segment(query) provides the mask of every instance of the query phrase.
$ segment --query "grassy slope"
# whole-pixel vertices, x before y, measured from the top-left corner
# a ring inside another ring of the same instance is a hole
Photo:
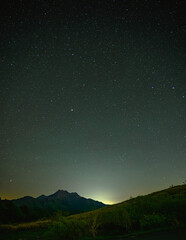
[[[167,202],[173,200],[170,204],[180,200],[183,204],[185,207],[186,201],[186,185],[181,185],[177,186],[171,187],[170,188],[152,193],[144,196],[139,196],[125,201],[120,203],[107,206],[97,210],[80,214],[73,215],[67,218],[71,219],[75,219],[79,220],[82,219],[86,219],[91,215],[108,215],[118,211],[119,210],[127,209],[132,207],[134,208],[138,208],[142,207],[144,208],[151,207],[145,204],[154,202],[158,204],[156,205],[164,205],[162,204],[166,202],[167,199]],[[151,206],[152,212],[155,205],[155,203],[153,207],[153,205]],[[172,207],[174,206],[169,206]]]
[[[24,239],[31,239],[29,236],[34,233],[35,230],[47,227],[52,225],[52,229],[50,232],[51,239],[59,239],[64,235],[66,239],[78,239],[77,235],[81,236],[108,235],[120,235],[141,231],[151,231],[159,228],[176,227],[186,223],[186,185],[182,185],[173,187],[157,192],[145,196],[141,196],[116,204],[104,207],[104,208],[89,212],[70,216],[66,218],[60,217],[51,223],[47,221],[44,222],[40,221],[39,222],[15,225],[6,225],[0,226],[1,230],[25,230],[29,229],[28,237],[26,237],[25,235]],[[19,231],[14,235],[20,234]],[[40,234],[42,236],[43,229]],[[18,238],[10,238],[13,239],[20,239]],[[1,239],[7,239],[6,237]]]
[[[89,231],[94,235],[120,235],[130,234],[134,232],[150,231],[154,231],[157,229],[162,229],[179,227],[186,224],[186,185],[182,185],[173,187],[160,191],[149,194],[150,195],[141,196],[128,200],[118,204],[111,205],[95,211],[76,215],[68,217],[69,219],[77,221],[83,221],[88,222],[89,227]]]

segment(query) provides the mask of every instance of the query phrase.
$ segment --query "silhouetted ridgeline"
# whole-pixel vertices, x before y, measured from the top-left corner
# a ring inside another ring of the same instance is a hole
[[[89,199],[84,198],[80,196],[76,193],[71,193],[62,190],[58,190],[57,192],[53,194],[48,196],[42,195],[37,198],[35,198],[28,196],[18,199],[10,201],[11,200],[0,200],[0,222],[3,223],[15,222],[24,221],[28,221],[42,218],[43,217],[47,217],[51,216],[54,212],[61,211],[63,215],[67,216],[73,214],[80,213],[97,209],[106,206],[103,203]]]
[[[89,237],[119,235],[131,234],[142,231],[154,231],[158,229],[176,229],[186,227],[186,185],[182,185],[170,188],[144,196],[139,196],[118,204],[107,206],[96,210],[73,215],[66,217],[61,215],[60,212],[56,213],[52,218],[29,223],[0,225],[0,230],[4,231],[5,240],[9,239],[8,236],[12,234],[15,236],[26,239],[28,239],[20,235],[24,229],[28,237],[32,234],[35,234],[43,239],[49,240],[50,239],[64,239],[69,240],[88,239]],[[4,216],[3,221],[17,221],[22,217],[29,217],[25,214],[37,214],[38,209],[42,210],[36,203],[40,204],[43,203],[43,206],[50,206],[44,202],[48,199],[48,202],[54,205],[63,199],[63,203],[68,203],[68,208],[72,207],[78,209],[86,200],[75,193],[70,194],[65,191],[59,191],[54,194],[49,196],[41,196],[36,199],[28,197],[16,200],[17,207],[12,201],[0,201],[0,216]],[[100,203],[89,199],[87,199],[87,205],[83,207],[83,211],[89,207],[102,206],[104,205]],[[23,202],[25,204],[29,204],[29,207],[22,206]],[[75,204],[73,207],[73,200]],[[34,238],[27,238],[30,239],[36,239]],[[31,212],[27,212],[26,209]]]

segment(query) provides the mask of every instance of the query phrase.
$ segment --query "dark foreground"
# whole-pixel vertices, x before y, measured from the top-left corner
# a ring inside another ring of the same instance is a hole
[[[150,233],[146,233],[139,236],[133,236],[125,238],[115,238],[109,240],[127,240],[131,239],[138,240],[185,240],[186,238],[186,229],[182,228],[182,229],[171,230],[158,232]]]
[[[158,232],[154,232],[141,234],[137,236],[133,235],[129,237],[125,237],[107,238],[101,238],[104,240],[127,240],[131,239],[138,240],[185,240],[186,238],[186,228],[183,228],[179,229],[169,230]],[[45,232],[41,231],[38,231],[34,232],[28,231],[25,231],[21,232],[7,233],[1,234],[0,232],[0,240],[18,240],[22,239],[27,240],[44,240],[48,239],[43,233]]]

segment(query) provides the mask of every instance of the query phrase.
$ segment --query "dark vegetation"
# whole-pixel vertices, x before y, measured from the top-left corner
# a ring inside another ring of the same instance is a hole
[[[60,212],[56,213],[51,220],[46,222],[42,227],[45,227],[42,233],[42,239],[64,239],[68,240],[79,239],[87,239],[96,238],[100,236],[111,236],[132,234],[143,231],[154,231],[158,229],[166,229],[177,228],[182,226],[186,226],[186,185],[173,187],[144,196],[139,196],[121,203],[104,207],[100,209],[84,213],[73,215],[66,217],[62,216]],[[5,232],[12,231],[18,232],[25,229],[42,230],[39,226],[42,222],[35,224],[24,226],[24,224],[15,226],[11,225],[7,225],[1,226],[1,230]]]
[[[0,223],[7,223],[24,222],[36,220],[43,218],[48,218],[54,215],[55,213],[60,211],[63,216],[68,216],[74,214],[85,212],[97,209],[106,206],[103,203],[89,199],[84,198],[80,196],[76,193],[71,193],[62,190],[58,190],[57,192],[53,194],[48,196],[42,195],[38,198],[34,198],[29,196],[14,200],[10,201],[10,200],[0,200]]]

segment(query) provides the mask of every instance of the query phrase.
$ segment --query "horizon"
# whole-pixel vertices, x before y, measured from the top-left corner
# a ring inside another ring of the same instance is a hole
[[[185,15],[183,1],[170,2],[142,0],[138,1],[119,0],[95,1],[41,1],[37,3],[25,1],[5,2],[2,7],[0,30],[2,36],[0,44],[1,56],[0,60],[1,84],[0,95],[1,99],[0,138],[1,147],[0,156],[0,196],[7,198],[29,195],[34,196],[51,193],[55,189],[66,189],[70,192],[76,192],[82,196],[87,197],[107,203],[117,203],[134,196],[147,193],[166,188],[172,184],[180,184],[185,180],[186,160],[186,128],[185,124],[186,116],[185,103],[186,83],[184,27]]]
[[[32,197],[36,199],[37,198],[41,196],[45,196],[47,197],[56,193],[59,191],[62,191],[67,192],[71,194],[72,193],[76,193],[81,197],[88,199],[91,199],[95,201],[101,202],[107,205],[112,205],[121,203],[130,199],[131,198],[135,198],[139,196],[143,196],[153,193],[168,189],[172,187],[182,186],[186,184],[185,181],[181,184],[173,185],[172,183],[171,185],[165,188],[157,189],[151,192],[141,193],[140,195],[140,193],[136,195],[131,195],[127,198],[118,202],[114,202],[104,201],[97,199],[92,198],[87,196],[83,196],[77,192],[70,192],[67,190],[63,189],[59,189],[56,191],[52,193],[48,194],[41,193],[40,195],[36,195],[34,196],[30,195],[20,196],[12,198],[4,198],[0,196],[1,200],[14,200],[26,197]]]

